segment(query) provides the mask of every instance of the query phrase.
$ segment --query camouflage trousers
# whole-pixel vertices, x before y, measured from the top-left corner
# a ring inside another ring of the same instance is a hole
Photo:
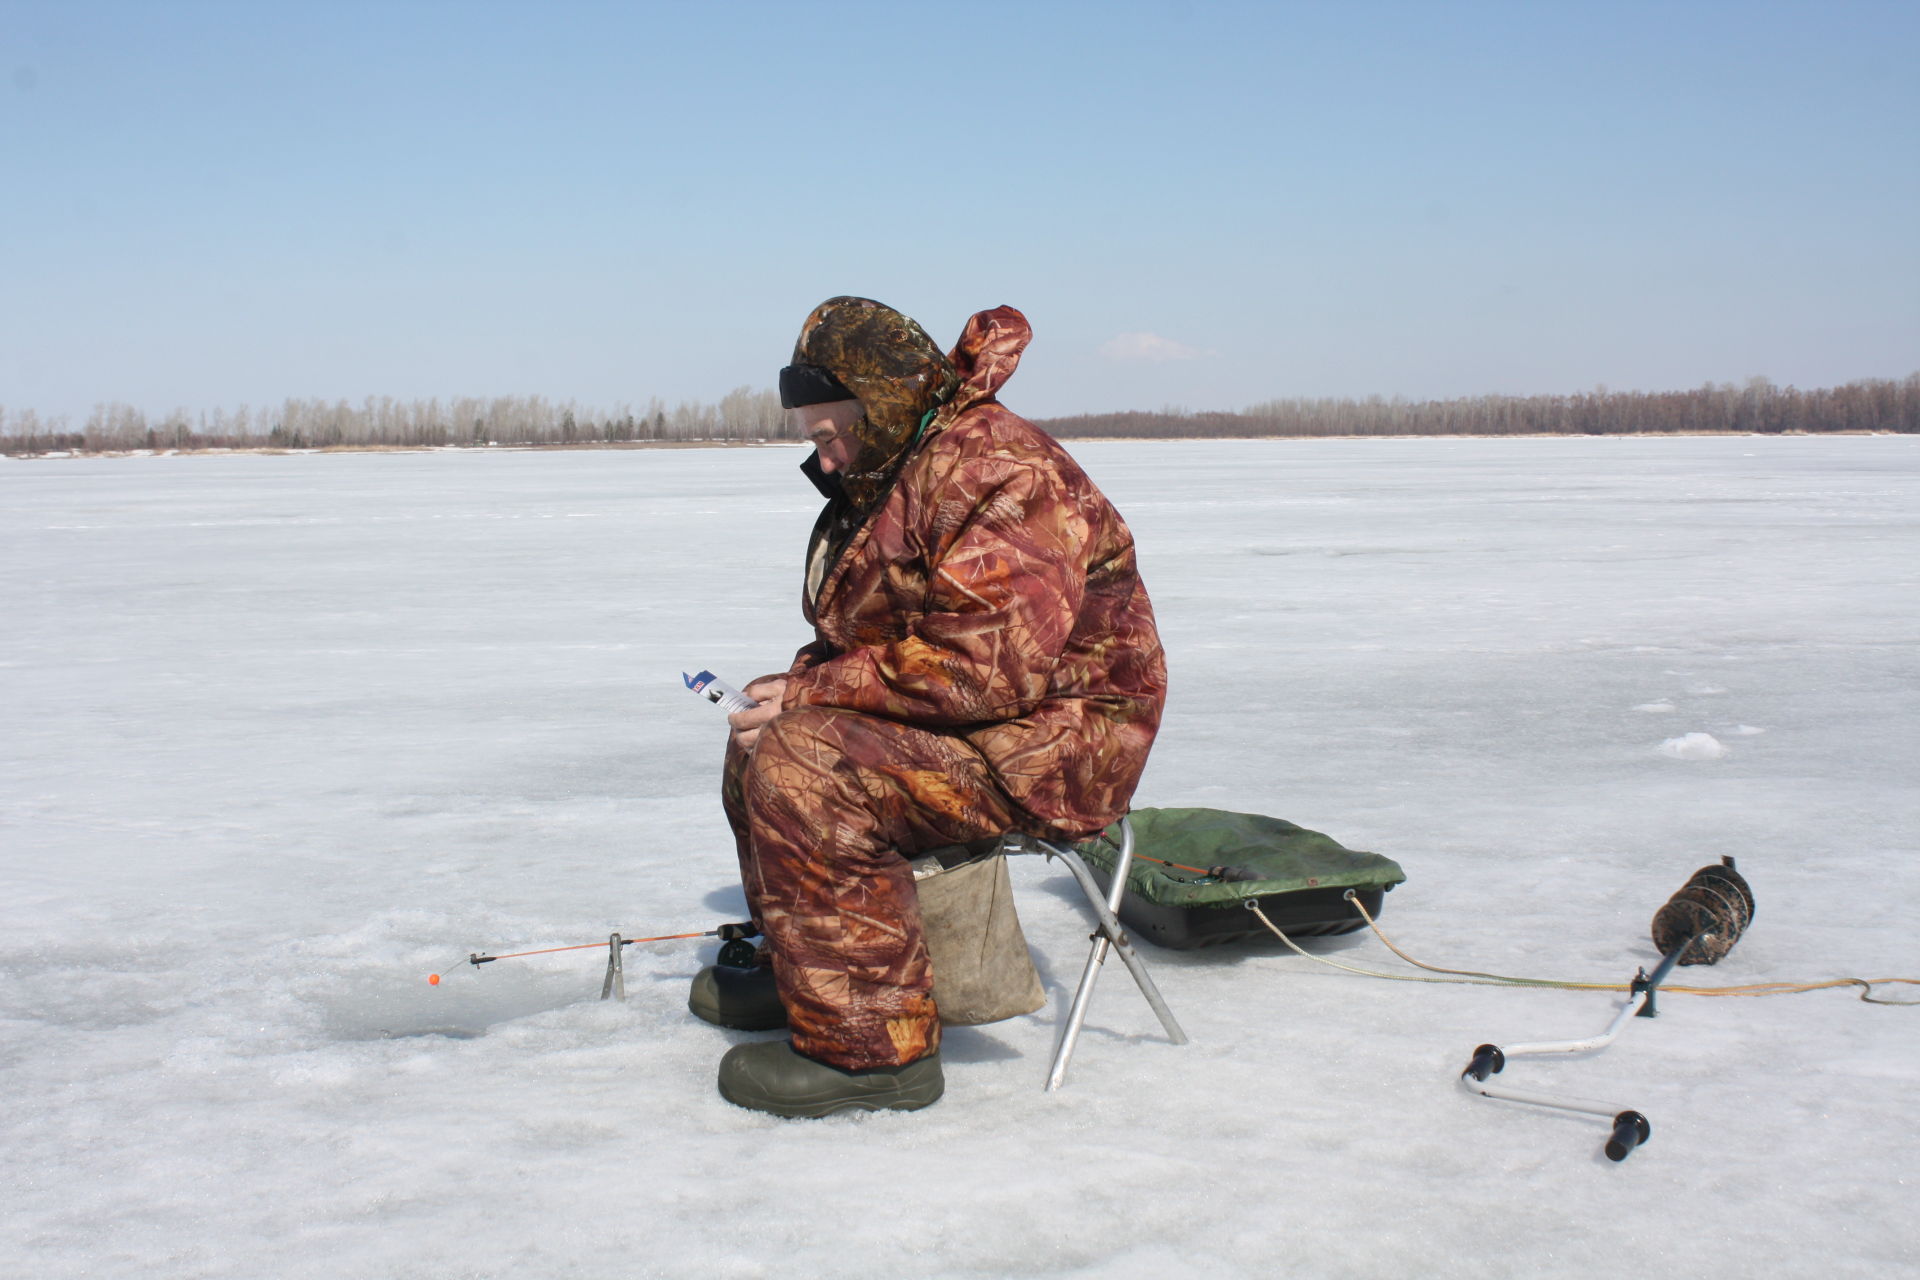
[[[972,747],[958,737],[841,709],[806,707],[786,711],[765,726],[750,753],[729,745],[723,780],[723,803],[737,840],[742,881],[755,920],[764,934],[796,1051],[847,1070],[907,1064],[939,1048],[940,1027],[916,892],[906,857],[936,847],[993,837],[1015,824],[1015,808]]]

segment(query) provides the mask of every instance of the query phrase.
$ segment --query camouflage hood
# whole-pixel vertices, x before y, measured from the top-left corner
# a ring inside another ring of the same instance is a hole
[[[842,296],[825,301],[807,317],[795,346],[792,362],[825,368],[861,401],[865,417],[850,431],[858,445],[841,480],[846,497],[863,512],[877,505],[920,432],[924,417],[949,399],[961,383],[950,360],[916,322],[891,308],[870,299]]]
[[[1013,374],[1031,337],[1031,327],[1022,312],[1005,305],[975,313],[968,321],[961,336],[949,358],[961,383],[941,416],[947,422],[966,410],[995,400],[1000,389]]]

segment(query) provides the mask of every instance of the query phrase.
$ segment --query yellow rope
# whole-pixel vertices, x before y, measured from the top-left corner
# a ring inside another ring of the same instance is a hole
[[[1245,904],[1263,925],[1295,953],[1313,961],[1359,975],[1392,980],[1444,984],[1543,987],[1574,990],[1631,991],[1631,983],[1599,983],[1527,978],[1476,971],[1444,968],[1419,961],[1393,944],[1355,894],[1347,897],[1375,935],[1397,957],[1418,968],[1452,977],[1432,978],[1360,968],[1304,951],[1273,923],[1260,908],[1256,899],[1248,899]],[[1920,1005],[1920,1001],[1889,1000],[1872,995],[1874,986],[1890,984],[1920,985],[1920,979],[1888,978],[1869,980],[1851,977],[1811,982],[1770,982],[1721,987],[1662,985],[1661,992],[1714,996],[1758,996],[1795,993],[1847,986],[1861,986],[1860,1000],[1869,1003],[1902,1006]]]

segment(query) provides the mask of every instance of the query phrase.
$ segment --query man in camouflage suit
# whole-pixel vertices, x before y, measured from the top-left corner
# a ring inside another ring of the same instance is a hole
[[[1127,526],[1058,442],[996,402],[1031,335],[1025,317],[1007,306],[973,315],[954,351],[944,355],[914,321],[872,300],[838,297],[808,316],[781,382],[782,399],[816,449],[802,468],[828,498],[808,547],[803,610],[816,635],[785,672],[746,687],[760,706],[734,715],[722,786],[750,909],[765,938],[766,969],[703,971],[689,1003],[699,1015],[732,1027],[792,1027],[792,1040],[736,1045],[721,1062],[720,1091],[735,1103],[784,1115],[821,1115],[850,1107],[916,1109],[940,1097],[939,1018],[908,855],[1016,831],[1057,838],[1088,837],[1124,814],[1158,726],[1166,681],[1163,656]]]

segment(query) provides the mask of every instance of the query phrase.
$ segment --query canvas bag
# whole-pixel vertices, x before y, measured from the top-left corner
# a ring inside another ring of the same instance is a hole
[[[1030,956],[1017,915],[1005,855],[998,853],[945,867],[937,852],[912,859],[923,927],[934,974],[934,996],[942,1023],[952,1025],[981,1025],[1033,1012],[1045,1005],[1046,995]]]

